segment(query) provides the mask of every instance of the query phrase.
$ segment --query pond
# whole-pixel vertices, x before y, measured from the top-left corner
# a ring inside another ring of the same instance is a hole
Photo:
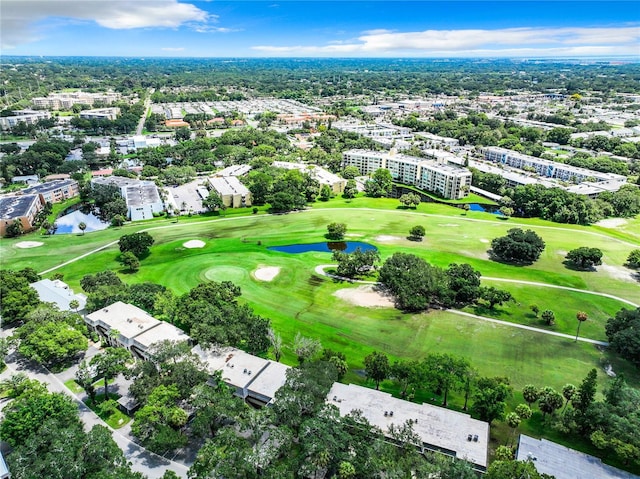
[[[363,242],[345,241],[347,242],[324,242],[304,244],[299,244],[279,246],[267,247],[268,250],[294,254],[308,252],[328,252],[341,251],[347,253],[353,253],[358,247],[362,251],[377,250],[376,246]]]
[[[469,203],[470,211],[472,211],[487,212],[492,214],[501,215],[503,214],[499,212],[499,206],[495,205],[491,205],[474,203]]]
[[[78,226],[82,221],[87,225],[85,232],[97,231],[105,229],[109,226],[109,222],[104,222],[96,215],[97,211],[86,205],[76,205],[64,211],[55,221],[57,228],[53,234],[61,234],[80,233],[82,232]]]

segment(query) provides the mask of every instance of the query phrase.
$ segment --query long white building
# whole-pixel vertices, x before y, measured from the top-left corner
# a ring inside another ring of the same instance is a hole
[[[117,186],[120,190],[122,196],[127,203],[129,220],[134,221],[153,218],[153,213],[158,213],[162,212],[164,208],[164,204],[160,196],[157,186],[152,181],[148,181],[116,176],[98,177],[91,180],[92,184],[113,185]]]
[[[615,181],[626,182],[626,176],[609,173],[605,173],[569,165],[545,159],[522,154],[515,151],[499,147],[488,147],[483,150],[485,160],[519,169],[528,170],[534,170],[539,176],[557,179],[563,181],[579,183],[586,181],[596,182]]]
[[[415,186],[420,189],[436,193],[446,199],[459,199],[465,197],[471,184],[472,174],[468,169],[442,162],[437,160],[413,157],[402,154],[398,154],[393,151],[387,152],[381,152],[365,150],[350,150],[343,153],[343,166],[356,166],[363,175],[368,175],[381,168],[389,169],[393,179],[402,183]]]

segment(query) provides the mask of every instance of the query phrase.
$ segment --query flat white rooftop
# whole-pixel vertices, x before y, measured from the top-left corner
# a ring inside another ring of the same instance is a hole
[[[39,297],[42,302],[53,303],[57,305],[60,311],[69,311],[72,309],[68,304],[75,299],[79,304],[77,310],[82,310],[85,306],[87,297],[82,294],[74,294],[74,291],[65,283],[59,280],[44,279],[29,285],[37,292]]]
[[[131,339],[159,324],[159,320],[153,317],[143,310],[133,305],[125,303],[119,301],[87,315],[86,318],[91,322],[92,326],[97,326],[99,322],[111,329],[115,329],[125,338]]]
[[[164,340],[177,341],[189,341],[190,337],[180,329],[169,323],[160,320],[158,324],[135,337],[135,341],[144,347],[145,349],[149,347],[153,344]]]
[[[249,194],[248,188],[243,185],[235,176],[229,176],[225,177],[210,177],[209,181],[213,189],[221,195],[245,195]]]
[[[418,404],[395,398],[390,394],[356,385],[348,384],[334,383],[327,396],[327,402],[339,408],[341,415],[345,415],[354,410],[359,410],[368,421],[386,433],[391,424],[401,425],[410,420],[414,422],[414,432],[418,434],[427,448],[440,451],[468,461],[483,468],[487,467],[487,454],[489,438],[489,424],[472,418],[469,415],[426,404]]]
[[[222,379],[228,384],[238,388],[244,389],[264,368],[268,366],[269,361],[265,359],[254,356],[236,348],[226,347],[217,350],[211,349],[204,349],[197,345],[193,350],[194,353],[198,354],[203,361],[207,363],[207,368],[210,373],[218,371],[222,371]]]
[[[248,386],[249,391],[259,395],[271,398],[274,398],[276,393],[286,382],[286,373],[290,368],[290,367],[280,363],[272,361],[269,361],[268,365]]]
[[[516,459],[523,461],[529,459],[533,461],[538,472],[552,475],[557,479],[584,479],[588,478],[607,479],[638,479],[638,476],[604,464],[600,459],[544,439],[537,439],[521,434]]]

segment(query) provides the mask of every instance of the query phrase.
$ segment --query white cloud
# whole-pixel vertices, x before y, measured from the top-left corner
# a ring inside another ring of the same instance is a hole
[[[180,52],[185,50],[185,48],[183,47],[165,47],[161,48],[161,50],[169,52]]]
[[[533,56],[640,55],[640,28],[636,26],[625,26],[621,27],[577,28],[568,27],[560,28],[515,28],[491,30],[476,29],[458,30],[429,30],[417,32],[394,32],[382,29],[366,31],[355,41],[337,44],[333,42],[320,46],[281,46],[263,45],[251,47],[256,51],[279,55],[324,55],[377,56],[391,55],[436,56]]]
[[[202,33],[229,33],[243,31],[240,29],[231,28],[225,27],[216,27],[209,25],[202,25],[195,27],[195,31]]]
[[[215,21],[218,17],[187,3],[180,3],[176,0],[94,0],[2,0],[1,37],[2,48],[11,48],[23,43],[31,42],[40,38],[42,25],[37,25],[45,19],[60,18],[88,21],[92,21],[103,27],[111,29],[128,29],[157,27],[176,28],[182,25]]]

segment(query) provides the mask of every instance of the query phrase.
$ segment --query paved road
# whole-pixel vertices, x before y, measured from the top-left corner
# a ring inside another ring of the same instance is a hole
[[[449,309],[446,311],[456,314],[507,326],[564,338],[575,339],[575,336],[510,322],[482,316],[453,309]],[[633,305],[631,302],[611,295],[572,288],[532,282],[497,278],[481,277],[484,279],[524,284],[568,290],[608,297]],[[318,274],[335,279],[342,280],[352,283],[375,284],[380,284],[372,281],[354,280],[327,273],[323,269],[330,267],[337,267],[337,265],[324,264],[326,265],[318,265],[314,270]],[[609,346],[608,342],[579,337],[578,341],[604,346]]]
[[[147,93],[147,97],[144,104],[144,111],[138,123],[136,131],[136,135],[141,135],[146,121],[147,113],[149,109],[151,102],[151,95],[152,91],[148,89]]]
[[[7,368],[0,375],[0,380],[4,380],[17,373],[22,372],[30,377],[48,385],[49,391],[67,394],[78,404],[80,418],[85,425],[87,431],[97,424],[112,429],[105,423],[76,396],[54,375],[39,365],[20,359],[15,352],[6,358]],[[120,433],[116,430],[112,430],[113,439],[124,453],[128,461],[132,462],[132,469],[143,474],[150,479],[160,479],[166,470],[173,470],[179,477],[186,478],[188,469],[185,465],[164,458],[148,451]]]

